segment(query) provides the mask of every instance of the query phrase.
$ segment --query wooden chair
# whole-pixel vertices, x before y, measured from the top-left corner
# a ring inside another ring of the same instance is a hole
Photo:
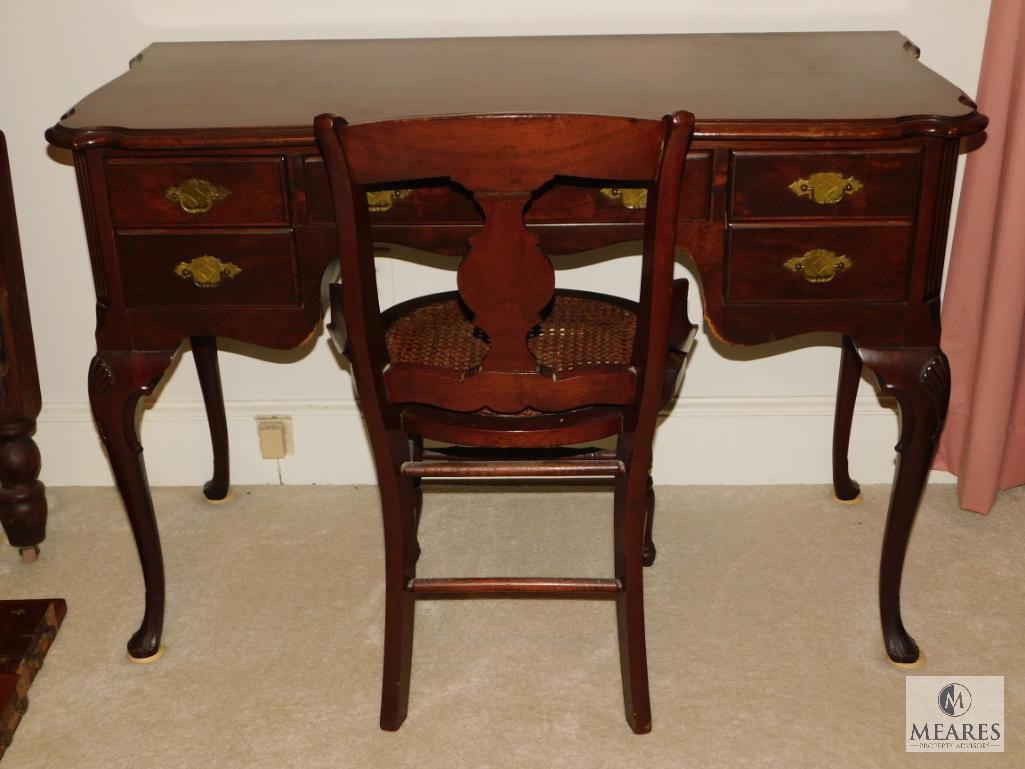
[[[351,361],[372,444],[382,503],[386,548],[386,605],[381,728],[398,730],[407,712],[415,599],[456,596],[543,596],[615,599],[616,603],[626,719],[636,733],[651,730],[644,629],[642,560],[653,436],[659,409],[674,393],[694,329],[686,317],[686,281],[672,281],[682,170],[693,129],[693,115],[679,111],[658,121],[577,115],[497,115],[398,120],[352,126],[332,115],[317,116],[314,129],[326,162],[334,200],[341,259],[341,282],[331,286],[333,335]],[[419,479],[428,477],[614,475],[614,578],[416,578]],[[552,181],[602,180],[648,187],[639,303],[588,292],[556,290],[553,265],[524,223],[524,212],[541,187]],[[483,228],[471,238],[457,273],[458,291],[421,297],[380,312],[365,187],[414,181],[458,184],[471,195],[484,216]],[[616,451],[555,449],[617,435]],[[425,456],[421,441],[425,438],[458,446]]]

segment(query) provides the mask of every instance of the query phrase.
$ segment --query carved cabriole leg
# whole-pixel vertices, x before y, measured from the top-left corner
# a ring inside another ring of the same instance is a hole
[[[833,438],[833,479],[834,493],[838,501],[850,504],[861,502],[861,491],[859,486],[849,475],[848,460],[850,437],[854,410],[862,369],[862,361],[852,339],[845,336],[843,340],[837,394]]]
[[[618,456],[624,461],[626,472],[618,476],[615,483],[614,520],[615,574],[622,586],[617,596],[617,609],[619,648],[626,720],[635,734],[648,733],[651,729],[651,717],[646,656],[643,591],[643,546],[649,471],[651,460],[650,450],[634,452],[632,435],[622,435],[619,440]]]
[[[216,338],[211,336],[193,336],[190,341],[204,401],[209,427],[213,452],[213,477],[204,484],[203,491],[205,498],[212,503],[227,501],[230,493],[230,472],[228,434],[217,352]]]
[[[173,351],[151,352],[101,352],[94,357],[89,370],[88,387],[93,414],[110,461],[114,476],[128,515],[138,551],[145,584],[145,612],[141,626],[128,642],[129,656],[135,660],[146,660],[159,656],[164,612],[165,590],[162,552],[136,425],[137,406],[141,398],[150,393],[162,377],[173,357]]]
[[[649,472],[647,483],[647,490],[645,500],[645,531],[643,549],[643,565],[649,567],[653,565],[657,554],[657,550],[653,541],[653,524],[656,502],[652,479]]]
[[[41,461],[39,451],[31,436],[35,429],[34,419],[0,426],[0,481],[3,487],[0,491],[0,521],[11,545],[19,549],[23,562],[34,562],[38,553],[38,543],[44,539],[47,514],[47,505],[44,486],[38,479]]]
[[[408,706],[414,620],[414,596],[407,586],[414,577],[418,551],[416,540],[415,492],[412,480],[401,475],[400,466],[409,455],[409,437],[400,431],[371,425],[372,442],[380,492],[385,534],[386,578],[384,652],[380,728],[390,731],[396,731],[406,718]]]
[[[879,586],[880,608],[884,640],[889,660],[901,664],[915,663],[919,657],[919,648],[904,628],[900,607],[900,590],[904,560],[912,527],[946,413],[950,389],[950,373],[947,358],[937,347],[886,349],[860,348],[862,360],[877,376],[881,389],[897,399],[900,412],[900,436],[896,449],[898,453],[896,474],[883,539]]]

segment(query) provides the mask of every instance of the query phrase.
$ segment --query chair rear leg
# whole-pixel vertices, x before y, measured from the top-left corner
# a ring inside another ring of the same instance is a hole
[[[406,718],[409,692],[414,622],[414,601],[412,592],[408,589],[409,581],[415,577],[416,549],[415,524],[415,493],[411,479],[402,476],[399,471],[404,454],[408,454],[408,443],[405,435],[393,435],[385,446],[375,445],[375,454],[386,453],[384,457],[376,456],[385,535],[386,578],[384,648],[380,728],[390,731],[396,731]]]
[[[643,591],[643,551],[649,462],[643,457],[635,457],[626,461],[626,472],[617,477],[615,489],[614,535],[615,549],[615,573],[622,586],[617,596],[617,614],[620,658],[626,720],[635,733],[642,734],[651,731],[651,716],[646,655]]]

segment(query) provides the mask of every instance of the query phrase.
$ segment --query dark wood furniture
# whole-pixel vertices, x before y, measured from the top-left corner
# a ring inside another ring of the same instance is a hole
[[[674,290],[673,277],[682,174],[694,124],[691,113],[676,113],[660,121],[577,115],[498,115],[421,118],[349,126],[342,118],[320,115],[314,125],[332,189],[340,259],[340,283],[331,284],[333,335],[351,360],[372,445],[382,503],[386,552],[386,598],[381,727],[395,731],[407,715],[416,598],[524,595],[616,599],[626,719],[636,733],[651,731],[643,604],[643,549],[653,440],[658,412],[675,390],[694,327],[686,320],[686,280]],[[453,462],[422,460],[412,448],[429,439],[500,451],[549,449],[614,436],[618,439],[614,458],[511,462],[499,456],[460,467],[464,476],[607,475],[614,478],[614,578],[420,578],[416,576],[418,495],[413,479],[445,475]],[[638,303],[595,293],[556,289],[554,265],[525,224],[524,213],[548,184],[643,187],[648,194]],[[463,249],[457,272],[458,291],[418,297],[380,313],[367,186],[411,184],[449,192],[456,186],[479,207],[484,223]],[[685,333],[673,340],[673,318]]]
[[[64,599],[44,599],[0,601],[0,759],[12,741],[14,733],[28,707],[28,691],[39,670],[65,616],[67,609]]]
[[[32,438],[41,406],[39,383],[7,149],[4,135],[0,131],[0,484],[0,522],[11,545],[18,548],[23,562],[33,562],[39,553],[38,545],[45,537],[47,510],[44,486],[38,479],[41,461],[39,451]]]
[[[88,376],[91,401],[136,536],[146,585],[146,616],[128,645],[132,658],[146,659],[159,651],[163,618],[164,580],[159,540],[135,424],[135,406],[160,380],[184,338],[225,336],[275,348],[295,347],[315,332],[322,315],[320,283],[337,250],[327,176],[312,136],[311,116],[330,109],[356,124],[423,114],[570,112],[654,118],[681,107],[696,114],[694,140],[687,159],[677,238],[700,274],[707,330],[727,343],[754,344],[820,330],[846,337],[836,434],[838,496],[854,494],[844,463],[856,372],[864,361],[901,406],[898,466],[882,545],[880,608],[887,655],[900,664],[916,661],[920,652],[900,620],[900,586],[904,553],[948,399],[949,371],[939,345],[939,296],[953,183],[960,142],[984,130],[986,119],[960,90],[916,61],[916,48],[897,32],[636,36],[155,44],[134,59],[130,71],[88,96],[46,134],[53,144],[73,150],[89,241],[97,301],[97,353]],[[632,189],[570,188],[555,185],[533,203],[526,220],[547,253],[556,254],[641,238],[643,195]],[[371,220],[375,239],[443,251],[456,248],[481,226],[479,213],[458,189],[372,189]],[[215,437],[221,433],[219,388],[208,387]],[[207,341],[201,376],[216,370],[212,344]],[[215,440],[222,469],[225,440]]]

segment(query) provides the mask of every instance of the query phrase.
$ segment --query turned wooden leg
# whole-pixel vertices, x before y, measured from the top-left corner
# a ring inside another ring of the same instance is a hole
[[[375,455],[385,532],[386,577],[384,651],[380,727],[393,732],[401,726],[407,715],[410,682],[414,620],[414,596],[407,586],[414,577],[417,557],[414,488],[410,478],[402,476],[399,469],[408,450],[408,438],[396,431],[390,431],[372,441]]]
[[[230,474],[228,434],[217,352],[216,338],[211,336],[193,336],[190,340],[207,416],[213,452],[213,477],[203,485],[203,493],[207,500],[214,502],[223,501],[228,497],[230,490]]]
[[[0,492],[0,522],[11,545],[19,549],[22,560],[27,563],[35,561],[39,551],[38,544],[44,539],[47,514],[47,505],[44,486],[38,479],[41,460],[39,451],[31,436],[35,428],[35,420],[25,420],[0,426],[0,481],[2,485]]]
[[[648,471],[651,456],[630,456],[629,445],[631,437],[622,435],[618,452],[626,467],[626,472],[617,477],[615,486],[614,515],[615,576],[623,586],[617,596],[617,611],[619,646],[625,713],[627,721],[633,731],[638,734],[650,732],[652,723],[647,672],[643,590],[643,549],[646,501],[648,489]]]
[[[145,612],[141,626],[128,642],[128,653],[133,660],[145,660],[159,656],[164,613],[165,587],[161,547],[136,425],[136,411],[140,399],[151,392],[165,372],[173,357],[173,352],[113,352],[101,351],[94,357],[89,370],[89,395],[94,417],[109,458],[115,479],[126,509],[137,547],[145,583]]]
[[[837,394],[833,436],[833,478],[834,492],[837,499],[842,502],[852,503],[860,500],[861,494],[860,486],[850,477],[848,463],[849,445],[853,416],[862,368],[862,361],[854,342],[846,335],[843,339]]]
[[[647,567],[652,566],[656,558],[657,550],[653,541],[653,525],[656,502],[653,486],[653,481],[649,473],[647,481],[647,490],[645,500],[645,531],[643,549],[643,565]]]
[[[935,451],[949,401],[950,373],[947,358],[936,346],[931,348],[860,349],[862,360],[876,374],[881,389],[897,399],[900,412],[900,435],[896,450],[898,454],[896,473],[884,533],[880,570],[879,595],[882,626],[887,654],[892,662],[906,664],[918,661],[919,649],[903,625],[900,607],[900,588],[905,555],[914,520]]]

